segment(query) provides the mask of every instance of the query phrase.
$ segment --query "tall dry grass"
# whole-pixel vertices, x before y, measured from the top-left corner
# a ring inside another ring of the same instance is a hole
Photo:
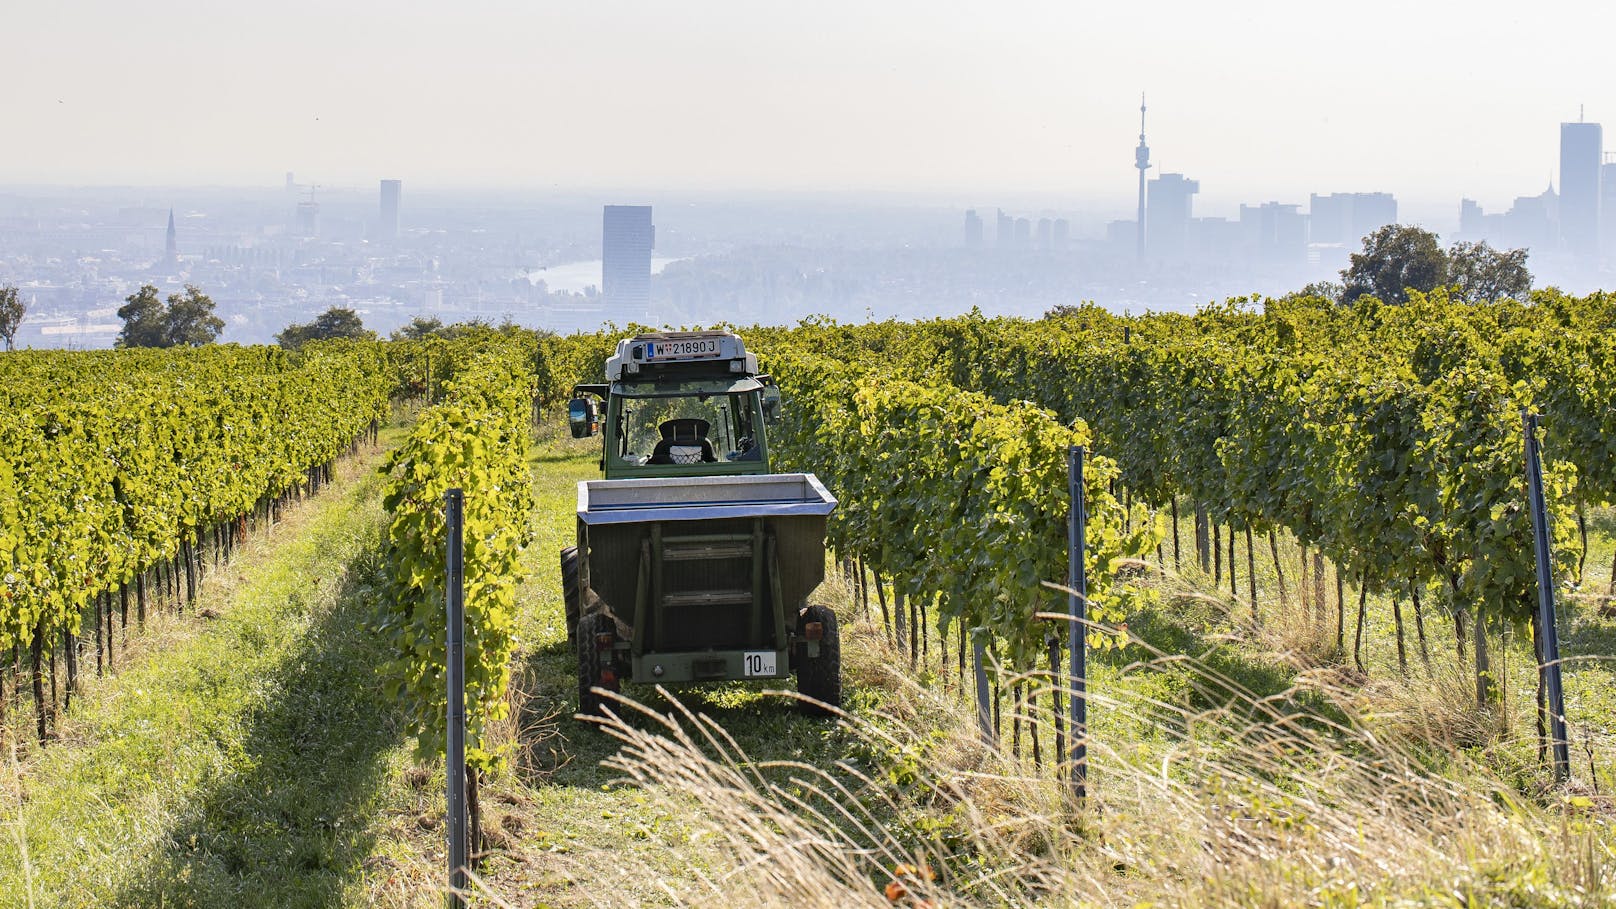
[[[894,653],[864,664],[893,667],[878,683],[890,693],[889,708],[868,719],[845,717],[864,754],[827,769],[789,761],[753,761],[716,722],[686,709],[666,691],[655,706],[623,700],[601,729],[622,744],[609,766],[688,824],[692,834],[670,848],[690,850],[689,877],[663,881],[656,899],[625,902],[625,890],[590,895],[601,905],[646,904],[835,907],[890,905],[888,885],[900,885],[902,905],[1005,906],[1616,905],[1616,864],[1609,809],[1582,798],[1542,804],[1528,801],[1450,744],[1476,730],[1452,730],[1442,690],[1399,707],[1313,672],[1278,694],[1258,695],[1188,656],[1150,653],[1125,674],[1191,676],[1202,708],[1190,709],[1148,685],[1116,684],[1090,693],[1092,709],[1106,720],[1089,742],[1089,801],[1078,806],[1058,764],[1035,767],[983,742],[970,704],[913,680]],[[1051,678],[1034,675],[1026,716],[1048,729]],[[590,865],[619,862],[623,876],[646,872],[618,854],[572,855]],[[886,648],[885,636],[855,624],[859,647]]]

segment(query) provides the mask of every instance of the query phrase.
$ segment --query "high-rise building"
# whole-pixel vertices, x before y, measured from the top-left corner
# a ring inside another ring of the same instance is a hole
[[[399,230],[399,216],[402,184],[400,180],[384,180],[380,182],[379,220],[377,234],[377,239],[382,242],[390,242],[397,237]]]
[[[1001,209],[997,209],[995,243],[997,248],[1008,249],[1014,247],[1014,219],[1009,216]]]
[[[1040,249],[1046,250],[1053,249],[1054,239],[1053,231],[1054,223],[1051,218],[1040,218],[1037,224],[1037,244]]]
[[[1148,226],[1146,232],[1146,250],[1153,259],[1183,259],[1188,249],[1188,235],[1193,207],[1193,198],[1199,189],[1198,181],[1188,179],[1182,173],[1164,173],[1150,181],[1145,219]]]
[[[984,239],[984,226],[982,220],[975,210],[968,210],[965,214],[965,247],[974,249],[982,247]]]
[[[1553,247],[1555,240],[1564,234],[1560,227],[1563,197],[1556,193],[1551,183],[1540,195],[1517,197],[1510,208],[1502,217],[1502,242],[1509,247],[1539,250]]]
[[[1616,153],[1607,153],[1601,169],[1601,212],[1603,220],[1601,235],[1604,253],[1607,258],[1616,259]]]
[[[1057,250],[1065,250],[1069,244],[1069,232],[1070,228],[1068,220],[1063,218],[1058,218],[1054,220],[1053,231],[1053,248]]]
[[[1132,250],[1135,241],[1137,222],[1133,220],[1114,220],[1107,223],[1106,228],[1106,243],[1119,257]]]
[[[603,236],[602,293],[606,303],[611,306],[648,312],[650,304],[650,284],[652,251],[654,247],[654,229],[651,206],[606,205],[603,217]]]
[[[1026,218],[1015,218],[1014,223],[1014,244],[1017,249],[1029,249],[1031,245],[1031,221]]]
[[[1299,205],[1268,202],[1255,206],[1241,205],[1239,223],[1242,239],[1248,251],[1260,261],[1278,264],[1297,264],[1306,260],[1307,218],[1300,211]]]
[[[313,200],[298,202],[296,209],[297,227],[300,236],[312,238],[318,236],[319,204]]]
[[[165,253],[166,261],[171,264],[177,262],[177,235],[173,209],[171,208],[168,214],[165,243]]]
[[[1316,244],[1337,244],[1355,247],[1362,239],[1384,225],[1397,223],[1397,202],[1389,193],[1333,193],[1328,195],[1311,194],[1309,207],[1310,241]]]
[[[1602,159],[1602,129],[1598,123],[1561,123],[1559,217],[1561,239],[1566,249],[1575,255],[1589,257],[1596,256],[1599,248],[1600,218],[1600,174]]]
[[[1190,248],[1194,256],[1204,260],[1219,262],[1234,261],[1241,253],[1242,242],[1241,223],[1221,217],[1204,217],[1193,220],[1190,229]]]

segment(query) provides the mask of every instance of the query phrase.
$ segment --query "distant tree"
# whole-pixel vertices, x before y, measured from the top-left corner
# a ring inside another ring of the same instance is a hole
[[[224,329],[225,323],[214,314],[215,303],[195,285],[187,285],[184,294],[173,294],[169,296],[163,320],[169,346],[200,346],[213,342]]]
[[[1350,303],[1363,295],[1373,295],[1384,302],[1399,304],[1407,302],[1409,289],[1426,292],[1448,283],[1448,257],[1440,246],[1436,234],[1415,226],[1394,224],[1384,226],[1363,239],[1364,252],[1352,254],[1350,267],[1341,272],[1344,284],[1343,303]]]
[[[359,315],[351,308],[333,306],[309,324],[292,323],[275,338],[281,346],[290,350],[297,350],[311,341],[338,338],[375,339],[375,334],[365,328]]]
[[[151,347],[168,347],[164,305],[155,286],[145,284],[135,293],[126,298],[126,304],[117,311],[117,316],[124,321],[124,326],[115,342],[116,346],[122,348]]]
[[[200,346],[213,342],[225,327],[224,322],[213,314],[215,303],[195,285],[187,285],[184,294],[170,294],[165,305],[160,299],[158,289],[151,285],[145,285],[126,299],[126,304],[116,312],[124,323],[115,345],[124,348],[145,347]]]
[[[1319,281],[1310,283],[1291,296],[1321,298],[1334,303],[1338,303],[1342,301],[1345,291],[1344,284],[1330,281]]]
[[[1498,250],[1483,242],[1458,242],[1448,251],[1450,279],[1459,297],[1468,302],[1492,302],[1503,298],[1525,299],[1531,290],[1532,276],[1525,266],[1528,255],[1527,248]]]
[[[391,333],[391,340],[418,340],[442,334],[445,327],[441,320],[435,317],[429,317],[417,316],[407,325],[401,327]]]
[[[14,338],[26,311],[26,306],[20,299],[17,288],[13,286],[0,287],[0,338],[4,339],[6,351],[14,350]]]

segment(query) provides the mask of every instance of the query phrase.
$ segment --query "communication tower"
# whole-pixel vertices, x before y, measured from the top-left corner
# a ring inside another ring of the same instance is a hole
[[[1135,158],[1135,166],[1138,170],[1137,243],[1136,253],[1139,259],[1143,260],[1146,244],[1146,172],[1150,167],[1150,154],[1145,135],[1145,115],[1146,109],[1144,92],[1141,96],[1141,131]]]

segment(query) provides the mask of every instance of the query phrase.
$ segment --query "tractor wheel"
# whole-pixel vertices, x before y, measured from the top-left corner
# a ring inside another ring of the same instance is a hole
[[[576,631],[576,648],[578,656],[579,688],[579,713],[586,716],[600,716],[608,699],[590,689],[597,687],[618,691],[620,687],[612,660],[612,649],[601,647],[597,639],[601,635],[610,635],[615,641],[615,625],[608,616],[599,613],[582,618]]]
[[[560,553],[560,564],[565,610],[565,622],[569,643],[575,643],[577,626],[580,616],[582,599],[580,586],[580,570],[578,548],[573,546],[562,549]]]
[[[799,693],[823,704],[798,701],[798,709],[803,713],[816,716],[831,716],[835,713],[827,707],[841,708],[841,686],[839,636],[836,615],[831,609],[818,605],[809,605],[802,612],[799,621],[799,628],[808,623],[819,623],[822,627],[822,635],[819,642],[819,655],[815,657],[803,657],[798,660],[796,670]]]

